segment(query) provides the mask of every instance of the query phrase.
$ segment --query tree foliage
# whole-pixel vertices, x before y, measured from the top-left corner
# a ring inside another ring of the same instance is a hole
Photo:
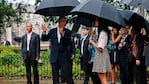
[[[41,0],[36,0],[35,5],[36,6],[38,6],[40,4]]]
[[[24,6],[20,3],[15,6],[15,9],[12,3],[8,3],[8,1],[6,0],[0,0],[0,34],[1,36],[2,32],[4,32],[6,27],[11,27],[13,23],[19,24],[20,23],[23,21],[22,17],[22,13],[25,12],[26,12],[25,6]]]
[[[0,24],[1,28],[3,28],[5,23],[6,23],[6,21],[10,22],[11,18],[16,16],[15,10],[12,8],[12,4],[8,4],[5,0],[1,0],[0,3]]]

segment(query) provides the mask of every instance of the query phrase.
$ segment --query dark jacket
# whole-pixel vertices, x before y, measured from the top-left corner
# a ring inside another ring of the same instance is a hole
[[[1,43],[5,46],[10,46],[11,45],[9,41],[7,39],[5,42],[5,45],[4,42]]]
[[[63,37],[61,37],[60,43],[58,43],[57,32],[57,28],[53,28],[55,29],[51,29],[48,33],[49,34],[43,34],[45,33],[42,34],[41,39],[43,41],[48,41],[49,39],[50,43],[50,62],[53,63],[57,62],[58,61],[62,62],[69,61],[70,57],[70,52],[72,52],[70,49],[72,45],[71,35],[71,31],[65,28],[64,29],[65,33]]]
[[[85,71],[87,71],[91,69],[89,62],[90,60],[91,62],[91,48],[89,48],[89,36],[90,38],[89,34],[84,41],[83,50],[83,54],[81,54],[81,47],[82,41],[80,41],[79,45],[80,43],[80,51],[81,57],[80,55],[81,63],[81,69]]]
[[[31,36],[30,44],[28,53],[29,55],[30,57],[31,55],[31,60],[35,60],[37,57],[40,58],[40,39],[39,35],[33,32]],[[25,34],[22,38],[22,42],[21,51],[21,55],[23,59],[26,59],[27,55],[27,34]]]
[[[128,66],[129,61],[130,57],[130,52],[129,48],[131,47],[131,37],[128,35],[125,39],[126,44],[120,49],[118,51],[118,56],[120,65],[124,67],[127,66]]]
[[[144,47],[144,40],[141,34],[137,34],[136,36],[136,40],[134,41],[136,41],[136,45],[138,49],[137,52],[137,54],[136,59],[139,60],[143,57]]]

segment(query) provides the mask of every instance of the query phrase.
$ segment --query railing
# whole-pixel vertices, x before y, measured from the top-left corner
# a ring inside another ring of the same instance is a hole
[[[17,79],[24,78],[26,75],[26,71],[24,62],[20,59],[20,56],[0,56],[0,77],[2,77],[4,79]],[[41,51],[41,61],[38,65],[38,67],[39,75],[41,79],[46,78],[50,78],[52,77],[52,73],[51,66],[49,60],[49,51]],[[80,63],[79,56],[76,56],[73,62],[73,77],[77,79],[81,79],[83,76],[83,71],[80,70]]]
[[[26,71],[24,63],[20,58],[20,56],[0,56],[0,80],[1,78],[4,79],[22,79],[26,78]],[[49,51],[41,51],[41,61],[38,65],[38,68],[40,79],[47,79],[52,77],[52,73],[51,66],[49,60]],[[73,78],[76,79],[83,79],[83,75],[84,75],[83,71],[81,71],[80,67],[80,63],[79,54],[77,54],[78,52],[76,51],[76,56],[74,60],[73,61]],[[119,70],[115,71],[117,72],[116,75],[116,79],[120,80],[119,79]],[[148,80],[149,74],[148,72],[147,75],[148,76],[147,78]],[[149,67],[147,70],[147,72],[149,71]],[[5,52],[8,53],[10,52]]]

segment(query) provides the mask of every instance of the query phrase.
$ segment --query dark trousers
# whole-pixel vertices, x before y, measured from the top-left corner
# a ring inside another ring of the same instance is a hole
[[[66,80],[67,84],[74,84],[71,73],[71,69],[70,71],[71,67],[71,65],[68,61],[64,62],[61,62],[57,61],[56,63],[51,63],[52,65],[52,72],[53,80],[53,84],[60,84],[59,81],[59,72],[60,68],[62,71],[60,71],[64,74],[62,74],[63,76]]]
[[[120,74],[121,84],[131,84],[129,80],[129,69],[127,65],[125,66],[121,66],[120,64]]]
[[[93,76],[93,80],[92,78],[93,82],[93,84],[101,84],[100,78],[98,77],[98,73],[94,72],[92,72]]]
[[[66,81],[65,75],[61,69],[60,71],[61,75],[60,73],[61,77],[61,83],[65,83]]]
[[[34,60],[31,60],[29,56],[27,56],[27,58],[25,60],[26,71],[27,77],[27,84],[32,84],[31,79],[31,67],[32,65],[34,76],[34,84],[39,84],[39,77],[37,67],[38,62]]]
[[[146,73],[146,69],[145,62],[145,58],[143,58],[139,61],[141,61],[139,66],[135,65],[135,72],[136,84],[147,84],[146,76],[147,78]]]
[[[60,70],[61,72],[61,83],[67,82],[66,81],[65,75],[62,70]],[[69,68],[71,75],[71,77],[73,77],[72,70],[73,61],[71,60],[69,61],[70,65],[70,70]]]
[[[92,70],[93,64],[91,64],[87,67],[90,67],[88,71],[87,69],[85,72],[84,80],[84,84],[88,84],[89,80],[89,77],[91,77],[93,84],[101,84],[100,81],[100,80],[97,73],[92,72]]]
[[[129,63],[128,67],[129,69],[129,80],[130,84],[134,84],[134,60],[130,62]]]

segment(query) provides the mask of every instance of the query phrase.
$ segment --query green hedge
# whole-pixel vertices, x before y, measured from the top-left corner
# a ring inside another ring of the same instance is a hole
[[[20,47],[10,47],[0,46],[0,77],[11,78],[18,78],[26,75],[25,67],[24,63],[20,58]],[[41,61],[42,59],[41,64],[40,62],[38,68],[39,72],[39,76],[42,78],[51,78],[52,74],[51,66],[49,62],[49,51],[41,51],[40,55],[41,57]],[[80,69],[80,65],[79,54],[78,55],[79,51],[77,48],[76,53],[76,57],[73,62],[73,74],[74,78],[80,79],[83,75],[83,73]]]

